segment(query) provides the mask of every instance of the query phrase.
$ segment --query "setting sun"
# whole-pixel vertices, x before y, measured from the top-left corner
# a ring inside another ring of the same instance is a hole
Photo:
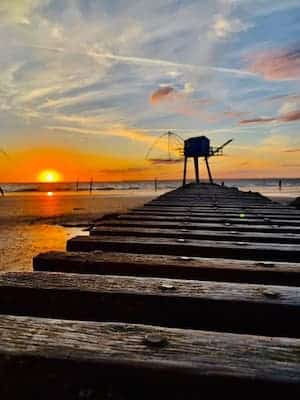
[[[39,173],[38,177],[38,181],[44,183],[54,183],[59,182],[62,180],[62,176],[58,171],[48,169],[50,170],[44,170]]]

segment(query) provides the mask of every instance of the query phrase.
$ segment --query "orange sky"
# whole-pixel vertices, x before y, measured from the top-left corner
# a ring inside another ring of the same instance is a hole
[[[39,180],[39,174],[43,171],[51,169],[56,171],[60,174],[63,181],[89,181],[91,177],[96,181],[131,180],[163,179],[180,179],[182,174],[182,162],[168,165],[154,165],[144,159],[128,159],[124,157],[106,154],[82,153],[78,150],[68,151],[64,149],[52,147],[39,147],[12,153],[8,159],[3,156],[0,160],[0,182],[35,182]],[[232,147],[228,146],[223,157],[214,157],[210,159],[211,167],[215,178],[233,178],[238,176],[243,178],[260,177],[280,177],[282,172],[282,166],[285,161],[290,165],[297,164],[297,153],[288,154],[288,161],[283,160],[282,143],[274,138],[266,142],[254,151],[241,147]],[[193,166],[191,161],[188,166],[188,172],[192,177],[193,171]],[[297,177],[299,169],[293,168],[294,174],[290,173],[289,177]],[[200,163],[200,172],[206,177],[203,164]],[[271,141],[273,145],[268,142]]]
[[[214,147],[232,138],[233,142],[225,151],[225,156],[211,160],[213,175],[218,178],[299,177],[300,165],[300,55],[299,34],[300,2],[295,0],[264,0],[156,1],[133,1],[134,6],[127,6],[127,2],[104,0],[0,0],[0,121],[0,182],[34,182],[43,170],[56,169],[65,181],[111,180],[180,179],[182,174],[182,164],[153,165],[144,159],[150,145],[165,132],[174,131],[184,139],[194,136],[204,135],[210,138]]]

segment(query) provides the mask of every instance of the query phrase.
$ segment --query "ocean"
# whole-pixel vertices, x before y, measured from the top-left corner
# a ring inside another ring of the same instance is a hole
[[[232,179],[216,180],[215,182],[220,184],[224,182],[226,186],[233,186],[246,191],[257,191],[266,196],[278,196],[295,197],[300,196],[300,178],[289,178],[281,179],[283,188],[279,191],[279,178],[269,178],[267,179]],[[0,184],[3,190],[9,194],[15,194],[19,193],[24,194],[42,193],[49,192],[81,193],[88,192],[90,187],[90,182],[68,183],[62,183],[23,183],[6,183]],[[154,191],[154,181],[124,181],[120,182],[93,182],[93,190],[94,194],[98,192],[105,194],[110,193],[126,195],[137,194],[152,194]],[[165,180],[157,182],[157,187],[160,192],[175,189],[181,185],[181,181],[177,180]]]
[[[94,219],[108,213],[122,213],[131,208],[141,206],[146,202],[159,195],[180,186],[181,181],[157,181],[157,191],[153,181],[144,181],[142,182],[93,182],[93,192],[89,192],[89,183],[68,183],[46,184],[29,183],[23,184],[0,184],[5,193],[4,197],[0,197],[0,271],[27,271],[32,269],[32,258],[39,253],[52,250],[64,251],[68,239],[76,235],[88,235],[87,231],[82,228]],[[283,179],[281,191],[278,186],[278,179],[244,179],[242,180],[224,180],[225,185],[237,187],[245,191],[259,192],[276,200],[288,202],[293,198],[300,196],[300,179]]]

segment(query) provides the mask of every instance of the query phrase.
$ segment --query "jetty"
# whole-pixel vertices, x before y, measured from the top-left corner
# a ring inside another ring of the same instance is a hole
[[[1,398],[86,399],[199,399],[208,389],[211,396],[223,390],[227,395],[264,394],[300,394],[300,212],[293,207],[278,204],[258,193],[241,191],[233,187],[202,183],[185,185],[158,197],[143,206],[113,218],[95,221],[88,236],[78,236],[68,240],[66,252],[50,252],[38,255],[33,260],[33,272],[0,273],[0,338]]]

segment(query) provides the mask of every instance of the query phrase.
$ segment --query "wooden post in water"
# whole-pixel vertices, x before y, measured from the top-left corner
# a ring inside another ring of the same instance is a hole
[[[89,192],[92,193],[93,187],[93,178],[91,178],[90,181],[89,188]]]

